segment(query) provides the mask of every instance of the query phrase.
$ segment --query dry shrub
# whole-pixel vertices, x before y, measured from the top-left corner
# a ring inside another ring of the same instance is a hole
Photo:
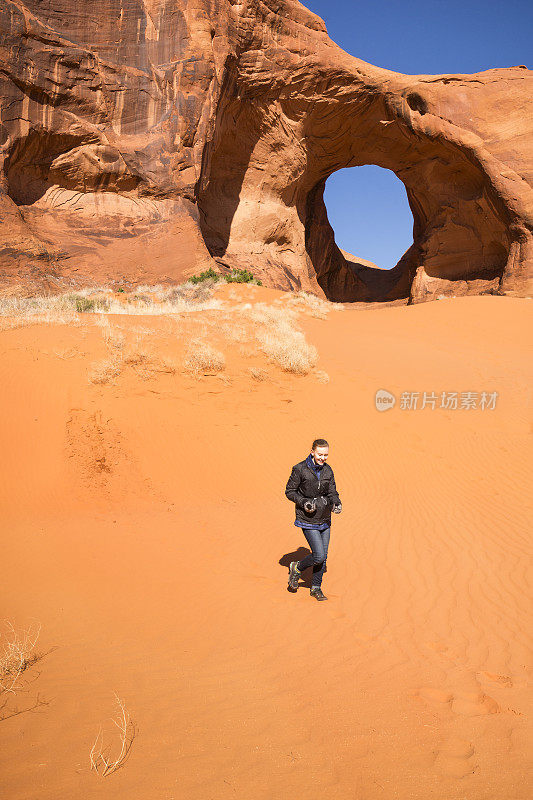
[[[19,681],[20,677],[25,670],[38,659],[39,655],[35,651],[35,646],[40,633],[40,625],[35,628],[31,627],[18,634],[11,622],[6,622],[8,632],[0,656],[0,694],[7,693],[13,694],[20,688]]]
[[[201,372],[204,373],[215,373],[225,369],[225,359],[223,353],[217,350],[209,343],[199,338],[194,338],[189,344],[186,354],[183,366],[186,371],[197,375]]]
[[[106,384],[114,382],[114,378],[118,377],[121,371],[122,363],[121,359],[113,355],[112,357],[102,360],[93,364],[88,376],[89,381],[94,384]]]
[[[329,383],[330,378],[326,371],[320,370],[315,370],[315,375],[318,381],[322,383]]]
[[[204,302],[212,298],[216,289],[217,283],[214,279],[208,279],[194,284],[190,279],[184,283],[176,287],[169,287],[162,289],[156,287],[154,291],[159,302],[166,302],[172,304],[181,304],[182,302],[195,303]]]
[[[125,336],[119,326],[112,326],[109,321],[103,314],[99,314],[95,321],[97,325],[101,327],[103,339],[108,347],[115,350],[121,350],[125,344]]]
[[[91,750],[90,755],[91,769],[103,778],[121,768],[124,764],[128,757],[136,735],[136,727],[120,698],[115,694],[118,709],[116,719],[112,720],[118,731],[118,744],[116,748],[116,754],[112,756],[110,746],[104,747],[103,733],[101,727]]]
[[[253,304],[246,303],[236,307],[243,317],[248,319],[257,326],[265,326],[269,328],[280,326],[289,326],[296,322],[296,312],[292,308],[269,305],[263,302]]]
[[[158,285],[152,287],[146,286],[139,286],[131,300],[129,295],[124,298],[126,302],[110,302],[110,313],[148,314],[177,314],[185,312],[198,311],[212,308],[216,309],[221,307],[221,301],[214,297],[216,281],[207,280],[197,284],[188,281],[178,286],[170,287],[165,287]]]
[[[262,350],[272,362],[278,365],[285,371],[296,374],[306,375],[315,365],[318,358],[317,348],[307,342],[303,333],[288,326],[283,326],[270,330],[263,329],[256,332],[257,339]]]
[[[102,336],[110,353],[109,357],[93,364],[89,372],[88,378],[91,383],[96,384],[106,384],[113,383],[115,378],[120,375],[122,368],[122,357],[121,352],[125,344],[125,337],[118,327],[112,326],[109,321],[103,314],[99,314],[95,320],[95,324],[101,327]]]
[[[125,344],[125,335],[116,328],[110,328],[108,332],[107,331],[106,342],[107,346],[113,349],[119,350],[123,348]]]
[[[267,371],[261,368],[251,367],[250,366],[249,370],[252,377],[253,378],[258,381],[264,381],[269,379],[269,375]]]
[[[123,360],[124,365],[132,367],[138,376],[143,380],[148,380],[158,373],[175,374],[177,370],[176,364],[170,359],[165,359],[155,355],[144,349],[135,349],[126,356]]]
[[[287,298],[286,303],[292,308],[297,308],[302,310],[317,318],[326,319],[330,311],[335,310],[339,311],[344,310],[344,306],[340,303],[334,303],[310,293],[304,291],[300,291]]]
[[[118,327],[112,326],[105,317],[101,316],[95,322],[101,327],[104,340],[110,352],[110,357],[94,365],[88,379],[93,383],[103,384],[110,383],[122,372],[125,367],[131,367],[141,380],[148,380],[158,373],[175,374],[178,366],[170,359],[162,358],[149,351],[142,343],[148,334],[153,333],[147,328],[138,328],[133,343],[127,347],[125,336]]]
[[[237,307],[236,311],[245,319],[252,323],[253,333],[261,351],[274,363],[281,367],[285,371],[297,374],[305,375],[315,366],[318,356],[316,348],[305,341],[305,334],[296,327],[296,310],[290,307],[263,303],[252,304],[246,303]],[[241,355],[247,355],[245,349],[241,348]]]
[[[318,357],[316,348],[306,342],[304,334],[295,327],[295,313],[292,309],[279,307],[262,303],[258,303],[251,307],[245,305],[241,312],[255,323],[255,336],[260,348],[267,357],[285,371],[297,374],[307,374],[315,364]]]

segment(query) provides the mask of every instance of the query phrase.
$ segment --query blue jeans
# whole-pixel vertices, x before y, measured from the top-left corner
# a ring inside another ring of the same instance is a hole
[[[321,531],[314,529],[301,529],[312,551],[312,552],[297,563],[297,568],[302,571],[313,565],[313,571],[311,585],[317,587],[321,586],[323,576],[326,563],[327,556],[330,537],[330,527]]]

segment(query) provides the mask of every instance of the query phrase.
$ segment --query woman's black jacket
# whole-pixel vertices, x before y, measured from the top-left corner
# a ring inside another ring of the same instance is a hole
[[[324,464],[320,472],[320,480],[307,464],[305,459],[294,466],[286,486],[285,494],[288,499],[295,503],[296,519],[305,522],[321,523],[326,522],[331,524],[331,510],[333,506],[341,502],[336,487],[333,471],[329,464]],[[317,502],[317,507],[314,513],[307,513],[303,507],[305,499],[325,497],[328,504]]]

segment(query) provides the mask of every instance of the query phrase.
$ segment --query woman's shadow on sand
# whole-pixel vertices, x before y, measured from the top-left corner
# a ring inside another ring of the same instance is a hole
[[[288,570],[291,562],[294,561],[299,561],[312,552],[307,548],[300,546],[296,551],[292,551],[282,556],[279,560],[279,564]],[[310,567],[303,571],[302,574],[300,585],[310,589],[311,585],[312,567]],[[324,571],[327,572],[327,564]]]

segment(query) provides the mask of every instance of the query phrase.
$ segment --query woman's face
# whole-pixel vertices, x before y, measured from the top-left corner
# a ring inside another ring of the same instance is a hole
[[[314,459],[317,464],[324,464],[328,457],[329,452],[329,448],[326,446],[318,446],[312,451],[312,455]]]

